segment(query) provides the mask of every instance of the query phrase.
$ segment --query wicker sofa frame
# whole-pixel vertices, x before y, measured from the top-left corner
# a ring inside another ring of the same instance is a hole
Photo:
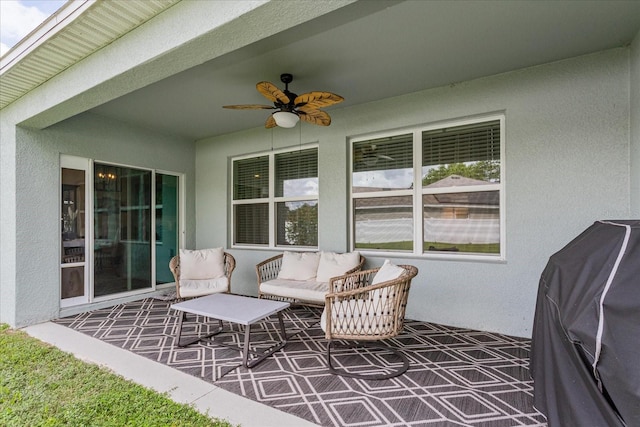
[[[289,302],[293,305],[304,305],[316,307],[324,307],[324,303],[319,303],[317,302],[285,297],[262,292],[260,289],[263,282],[276,279],[281,269],[283,254],[279,254],[263,261],[256,265],[256,269],[259,298]],[[352,273],[361,270],[365,262],[365,257],[360,256],[359,264],[354,268],[345,273],[346,274]]]

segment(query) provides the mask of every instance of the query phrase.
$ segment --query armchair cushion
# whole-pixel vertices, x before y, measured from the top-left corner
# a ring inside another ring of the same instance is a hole
[[[204,249],[200,250],[190,250],[180,249],[180,276],[181,282],[184,280],[200,280],[213,279],[225,277],[224,264],[224,250],[221,248]]]
[[[223,276],[218,278],[197,280],[191,279],[180,279],[180,298],[190,298],[207,295],[220,292],[228,292],[229,288],[229,281],[227,277]]]
[[[371,284],[373,285],[395,279],[401,276],[406,270],[394,264],[387,258],[374,277]]]
[[[356,251],[348,253],[340,254],[332,252],[321,252],[317,271],[316,280],[319,282],[328,282],[333,277],[342,276],[348,271],[358,266],[360,261],[360,253]]]
[[[282,262],[278,275],[278,279],[301,280],[310,280],[315,279],[320,259],[320,255],[315,252],[291,252],[285,251],[283,255]]]
[[[371,283],[371,286],[398,278],[406,271],[402,268],[394,264],[388,259],[386,259],[383,264],[374,277]],[[386,313],[389,301],[388,294],[389,290],[388,286],[383,288],[375,289],[372,293],[372,299],[378,301],[382,299],[383,308]]]

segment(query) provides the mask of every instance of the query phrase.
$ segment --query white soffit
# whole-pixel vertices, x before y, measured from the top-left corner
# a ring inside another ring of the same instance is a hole
[[[42,84],[76,63],[114,41],[175,4],[182,0],[128,0],[124,2],[108,0],[73,0],[66,3],[63,7],[27,36],[17,45],[0,59],[0,110],[36,87]]]

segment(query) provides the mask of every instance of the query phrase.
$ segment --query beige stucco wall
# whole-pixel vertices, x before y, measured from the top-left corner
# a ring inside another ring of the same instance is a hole
[[[300,129],[254,130],[198,141],[196,147],[196,214],[198,247],[229,245],[229,156],[269,150],[272,144],[276,148],[317,141],[319,145],[320,181],[320,250],[348,251],[348,158],[347,137],[356,135],[494,112],[504,112],[506,116],[506,145],[503,159],[506,169],[506,263],[480,262],[397,257],[394,262],[414,264],[421,270],[412,286],[408,311],[409,318],[530,337],[539,277],[549,257],[597,219],[626,218],[629,214],[629,175],[628,170],[629,130],[629,49],[621,48],[600,53],[349,108],[331,108],[332,124],[329,128],[305,125]],[[238,263],[233,286],[235,292],[257,295],[254,265],[275,253],[268,251],[232,249]],[[367,266],[380,266],[383,258],[367,255]]]

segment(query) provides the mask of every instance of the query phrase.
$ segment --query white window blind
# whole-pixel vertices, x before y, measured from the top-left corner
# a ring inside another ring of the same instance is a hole
[[[423,166],[442,165],[457,163],[475,162],[486,160],[500,160],[500,121],[496,120],[487,123],[459,126],[426,131],[422,132],[423,154]]]
[[[318,236],[318,148],[309,146],[296,149],[269,153],[252,157],[233,160],[233,225],[233,245],[317,247]]]

